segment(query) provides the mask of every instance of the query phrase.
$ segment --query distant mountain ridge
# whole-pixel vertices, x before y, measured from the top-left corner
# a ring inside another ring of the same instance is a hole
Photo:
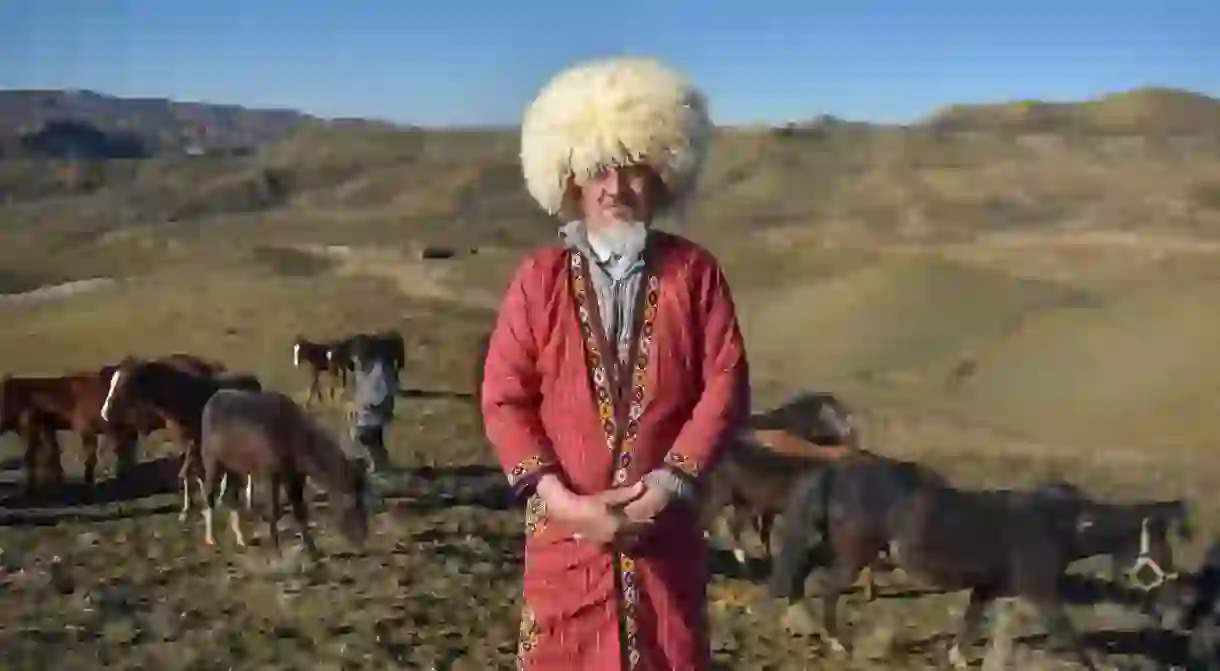
[[[237,105],[183,102],[160,98],[122,98],[85,90],[0,90],[0,144],[8,154],[18,152],[57,156],[74,152],[92,158],[124,158],[132,155],[188,152],[209,153],[247,150],[282,139],[304,126],[328,123],[322,119],[299,111],[284,109],[254,109]],[[122,147],[114,153],[106,151],[114,146]]]
[[[1024,100],[990,104],[958,104],[945,107],[933,113],[919,125],[946,132],[1001,131],[1030,133],[1051,132],[1076,132],[1098,134],[1173,135],[1197,135],[1220,136],[1220,99],[1187,90],[1162,87],[1143,87],[1082,101],[1064,102],[1047,102],[1036,100]]]

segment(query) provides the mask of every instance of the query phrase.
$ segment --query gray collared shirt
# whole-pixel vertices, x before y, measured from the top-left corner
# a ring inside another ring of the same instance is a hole
[[[594,246],[587,235],[584,221],[574,221],[561,228],[560,234],[566,246],[582,253],[590,260],[590,278],[597,296],[599,312],[607,339],[615,341],[619,361],[627,361],[632,340],[637,295],[643,273],[642,248],[621,257],[612,256],[605,250]],[[693,486],[663,466],[646,475],[644,481],[647,486],[665,490],[675,497],[689,500],[696,494]]]

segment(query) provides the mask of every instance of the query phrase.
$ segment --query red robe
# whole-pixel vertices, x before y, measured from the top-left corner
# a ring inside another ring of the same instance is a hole
[[[528,669],[561,671],[700,670],[711,666],[706,591],[709,578],[708,549],[693,508],[678,500],[658,516],[655,528],[627,555],[572,536],[572,530],[549,518],[533,486],[543,472],[556,472],[575,493],[590,494],[633,484],[655,468],[667,467],[698,485],[717,458],[732,428],[749,415],[748,367],[733,301],[723,272],[710,253],[684,238],[655,232],[651,233],[636,312],[635,343],[621,370],[601,328],[596,301],[582,254],[557,246],[535,252],[519,266],[502,305],[485,362],[481,407],[487,435],[516,493],[526,501],[526,544],[519,666]]]

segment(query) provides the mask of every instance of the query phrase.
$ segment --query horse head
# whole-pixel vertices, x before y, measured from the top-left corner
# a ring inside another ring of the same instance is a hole
[[[1184,501],[1116,504],[1087,502],[1082,505],[1077,520],[1077,559],[1106,553],[1125,566],[1123,573],[1126,579],[1144,591],[1151,591],[1177,578],[1170,535],[1171,528],[1177,527],[1180,536],[1190,538],[1189,508]]]
[[[124,409],[132,406],[131,397],[139,396],[145,383],[143,379],[143,371],[147,362],[131,356],[126,356],[117,364],[103,368],[103,376],[110,369],[107,394],[101,408],[101,418],[109,423],[124,413]]]

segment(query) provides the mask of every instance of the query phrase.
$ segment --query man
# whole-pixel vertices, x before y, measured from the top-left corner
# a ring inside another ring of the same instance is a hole
[[[355,377],[354,392],[350,414],[352,421],[352,441],[369,452],[373,473],[382,473],[389,465],[388,453],[384,440],[384,429],[393,419],[398,380],[397,370],[389,356],[367,336],[359,335],[351,339],[349,352]]]
[[[560,243],[530,254],[515,272],[490,339],[483,378],[481,407],[487,434],[519,500],[525,501],[527,530],[520,663],[523,668],[572,671],[707,669],[711,663],[705,588],[709,578],[707,544],[697,524],[694,499],[734,425],[749,416],[748,366],[728,284],[715,258],[691,241],[651,228],[664,217],[677,217],[692,191],[713,133],[704,97],[677,73],[649,59],[620,58],[582,64],[560,75],[546,87],[524,115],[521,156],[527,189],[544,209],[564,219]]]

